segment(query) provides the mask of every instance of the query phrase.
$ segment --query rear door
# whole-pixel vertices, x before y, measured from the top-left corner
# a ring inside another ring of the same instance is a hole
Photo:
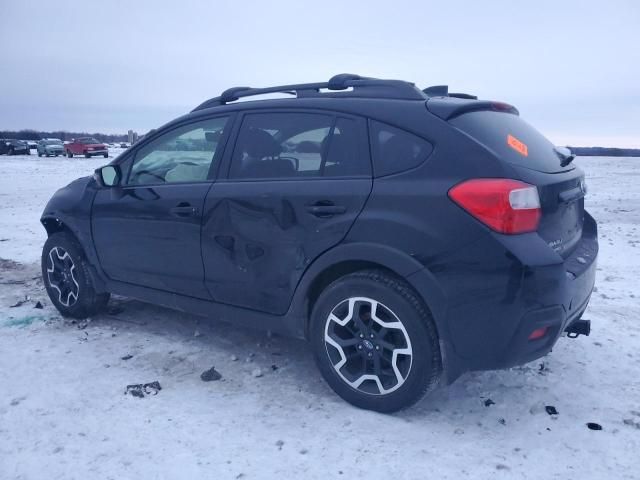
[[[490,111],[477,111],[460,115],[449,122],[488,147],[501,159],[513,167],[519,179],[537,187],[539,193],[542,212],[538,233],[555,251],[565,258],[570,255],[581,238],[584,216],[584,198],[586,191],[583,172],[572,163],[568,162],[544,136],[515,114]]]
[[[216,182],[208,193],[204,208],[202,246],[206,286],[215,301],[282,315],[287,310],[298,282],[307,266],[322,253],[342,241],[366,202],[372,186],[371,166],[366,135],[366,123],[363,119],[309,111],[276,111],[267,113],[250,112],[243,115],[232,154],[227,165],[228,177]]]
[[[92,225],[95,245],[101,266],[109,278],[119,281],[190,296],[208,299],[209,295],[204,285],[204,272],[200,248],[202,211],[206,194],[211,186],[214,173],[221,157],[229,116],[219,116],[182,125],[158,134],[135,150],[133,160],[123,165],[123,185],[116,188],[105,188],[98,191],[92,208]]]

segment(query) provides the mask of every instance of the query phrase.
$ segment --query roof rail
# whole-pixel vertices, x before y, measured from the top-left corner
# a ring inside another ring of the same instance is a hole
[[[220,96],[209,99],[196,107],[193,111],[227,104],[241,98],[272,93],[284,93],[294,95],[299,98],[304,97],[335,96],[366,97],[402,99],[426,99],[425,95],[412,83],[399,80],[387,80],[360,76],[353,74],[339,74],[334,76],[327,82],[286,85],[262,88],[240,87],[235,87],[225,90]],[[321,90],[329,90],[329,92],[321,92]],[[349,88],[353,89],[345,92]]]

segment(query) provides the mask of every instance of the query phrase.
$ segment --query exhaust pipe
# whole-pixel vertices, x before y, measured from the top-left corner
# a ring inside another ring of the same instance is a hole
[[[586,320],[581,319],[573,322],[564,330],[569,338],[576,338],[580,335],[588,336],[590,333],[591,326],[590,328],[591,320]]]

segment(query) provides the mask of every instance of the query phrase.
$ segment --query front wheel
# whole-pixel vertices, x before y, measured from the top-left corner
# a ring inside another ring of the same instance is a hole
[[[64,232],[59,232],[51,235],[47,240],[43,248],[41,265],[44,284],[50,299],[54,305],[64,317],[85,318],[93,315],[105,307],[110,297],[109,293],[97,293],[89,269],[89,264],[81,248],[74,237]]]
[[[347,275],[328,286],[319,297],[313,309],[310,328],[311,341],[317,365],[328,384],[342,398],[358,407],[383,412],[393,412],[414,404],[435,387],[441,375],[442,365],[437,332],[432,316],[418,295],[403,281],[383,271],[369,270]]]
[[[66,153],[68,158],[72,158],[73,157],[73,153],[69,150],[67,150]]]

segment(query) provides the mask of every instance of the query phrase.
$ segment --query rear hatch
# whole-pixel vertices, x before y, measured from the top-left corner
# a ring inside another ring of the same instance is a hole
[[[586,190],[583,172],[556,150],[553,144],[539,132],[520,118],[515,110],[504,109],[503,104],[496,104],[502,109],[468,111],[449,119],[451,124],[489,149],[499,158],[513,167],[518,179],[537,187],[540,199],[542,215],[537,233],[557,252],[564,258],[568,257],[581,239],[584,216],[584,197]]]

